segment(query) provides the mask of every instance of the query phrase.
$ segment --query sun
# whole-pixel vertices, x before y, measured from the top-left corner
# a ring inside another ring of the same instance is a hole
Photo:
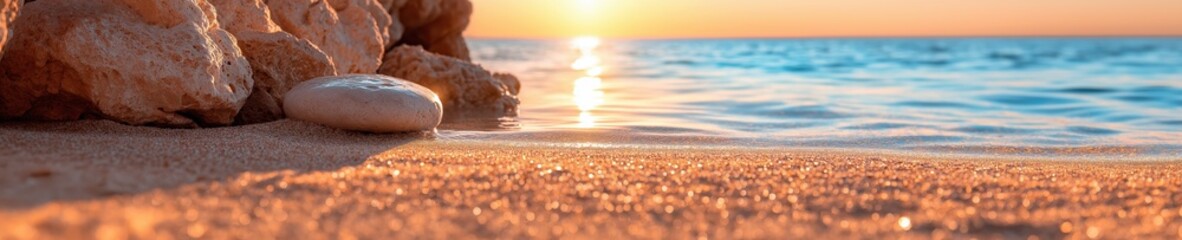
[[[576,5],[581,8],[594,8],[600,0],[574,0]]]
[[[600,4],[601,0],[573,0],[572,5],[573,3],[573,8],[577,11],[582,14],[590,14],[596,12]]]
[[[566,2],[570,10],[565,13],[570,22],[569,21],[569,26],[572,31],[579,32],[582,34],[594,34],[599,28],[603,19],[601,15],[601,8],[604,3],[603,0],[571,0]]]

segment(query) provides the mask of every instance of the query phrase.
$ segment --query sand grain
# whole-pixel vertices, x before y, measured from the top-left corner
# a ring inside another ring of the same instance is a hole
[[[482,141],[447,140],[413,135],[373,135],[344,132],[292,121],[229,128],[186,130],[129,127],[100,120],[56,124],[0,123],[0,238],[276,238],[291,239],[314,238],[576,238],[626,237],[646,239],[832,237],[886,238],[909,237],[1116,238],[1177,238],[1182,230],[1182,180],[1179,163],[1101,163],[974,160],[828,151],[732,149],[699,150],[593,147],[552,148]]]

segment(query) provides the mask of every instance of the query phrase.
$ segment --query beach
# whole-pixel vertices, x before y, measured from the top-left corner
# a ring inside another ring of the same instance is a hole
[[[1179,161],[1098,161],[1091,159],[1031,160],[1015,157],[968,157],[847,149],[699,147],[682,144],[661,145],[557,144],[437,137],[431,133],[382,135],[347,132],[291,120],[252,125],[205,129],[170,129],[128,126],[100,119],[57,123],[0,122],[0,239],[246,238],[425,239],[507,238],[749,239],[824,238],[954,238],[1085,239],[1176,238],[1182,235],[1182,176]]]
[[[0,0],[0,239],[929,239],[1182,239],[1182,49],[1176,18],[1175,3],[1126,4],[883,2],[832,1],[802,4],[782,1],[434,0]]]

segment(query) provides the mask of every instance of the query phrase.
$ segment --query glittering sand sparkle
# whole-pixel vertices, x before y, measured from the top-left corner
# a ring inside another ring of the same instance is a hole
[[[650,239],[830,237],[879,238],[911,237],[1100,238],[1177,238],[1182,229],[1182,165],[1178,162],[1137,163],[1024,161],[1011,159],[964,159],[838,151],[731,149],[694,150],[626,147],[542,147],[537,145],[348,133],[290,121],[240,127],[197,130],[177,130],[131,127],[100,121],[51,124],[0,123],[0,239],[19,238],[245,238],[411,239],[416,238],[646,238]]]

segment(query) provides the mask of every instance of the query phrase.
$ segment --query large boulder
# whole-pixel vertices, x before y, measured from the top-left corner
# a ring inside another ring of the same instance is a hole
[[[443,111],[438,97],[428,89],[413,83],[383,75],[369,74],[353,74],[318,78],[299,84],[289,92],[284,104],[285,110],[292,119],[316,123],[340,129],[382,133],[432,130],[440,123]]]
[[[254,83],[253,89],[236,119],[235,124],[249,124],[267,122],[281,119],[285,116],[282,110],[283,95],[298,83],[318,77],[336,75],[335,66],[326,54],[308,40],[298,38],[281,30],[279,26],[273,22],[267,5],[260,0],[209,0],[217,9],[219,22],[225,24],[225,29],[237,37],[237,44],[252,68]]]
[[[470,17],[473,12],[473,4],[468,0],[381,0],[382,4],[393,18],[397,20],[390,28],[392,36],[399,36],[396,45],[418,45],[431,52],[463,60],[470,61],[469,50],[462,34],[469,24]]]
[[[301,39],[307,40],[320,48],[333,62],[336,70],[339,74],[354,73],[374,73],[379,66],[387,42],[391,40],[388,31],[392,21],[390,17],[376,0],[266,0],[266,4],[270,9],[274,22],[285,31]]]
[[[492,73],[479,66],[463,60],[431,53],[417,46],[404,46],[393,48],[386,56],[378,73],[408,80],[424,86],[438,94],[449,114],[454,111],[489,113],[507,116],[515,116],[519,101],[516,95],[519,93],[520,83],[513,75],[501,73]]]
[[[6,44],[12,33],[10,25],[16,18],[22,4],[22,0],[0,0],[0,57],[2,57]]]
[[[252,92],[236,119],[236,124],[249,124],[267,122],[281,119],[285,116],[282,105],[285,94],[293,87],[302,82],[319,77],[337,75],[334,66],[327,56],[316,47],[306,40],[298,39],[284,32],[265,33],[261,32],[243,32],[238,35],[238,45],[252,66],[255,84]]]
[[[42,0],[26,4],[14,24],[14,36],[0,65],[0,118],[20,118],[50,120],[69,120],[92,114],[131,124],[145,124],[175,126],[213,125],[229,125],[252,89],[251,69],[229,33],[220,28],[214,8],[205,1],[181,0]]]

